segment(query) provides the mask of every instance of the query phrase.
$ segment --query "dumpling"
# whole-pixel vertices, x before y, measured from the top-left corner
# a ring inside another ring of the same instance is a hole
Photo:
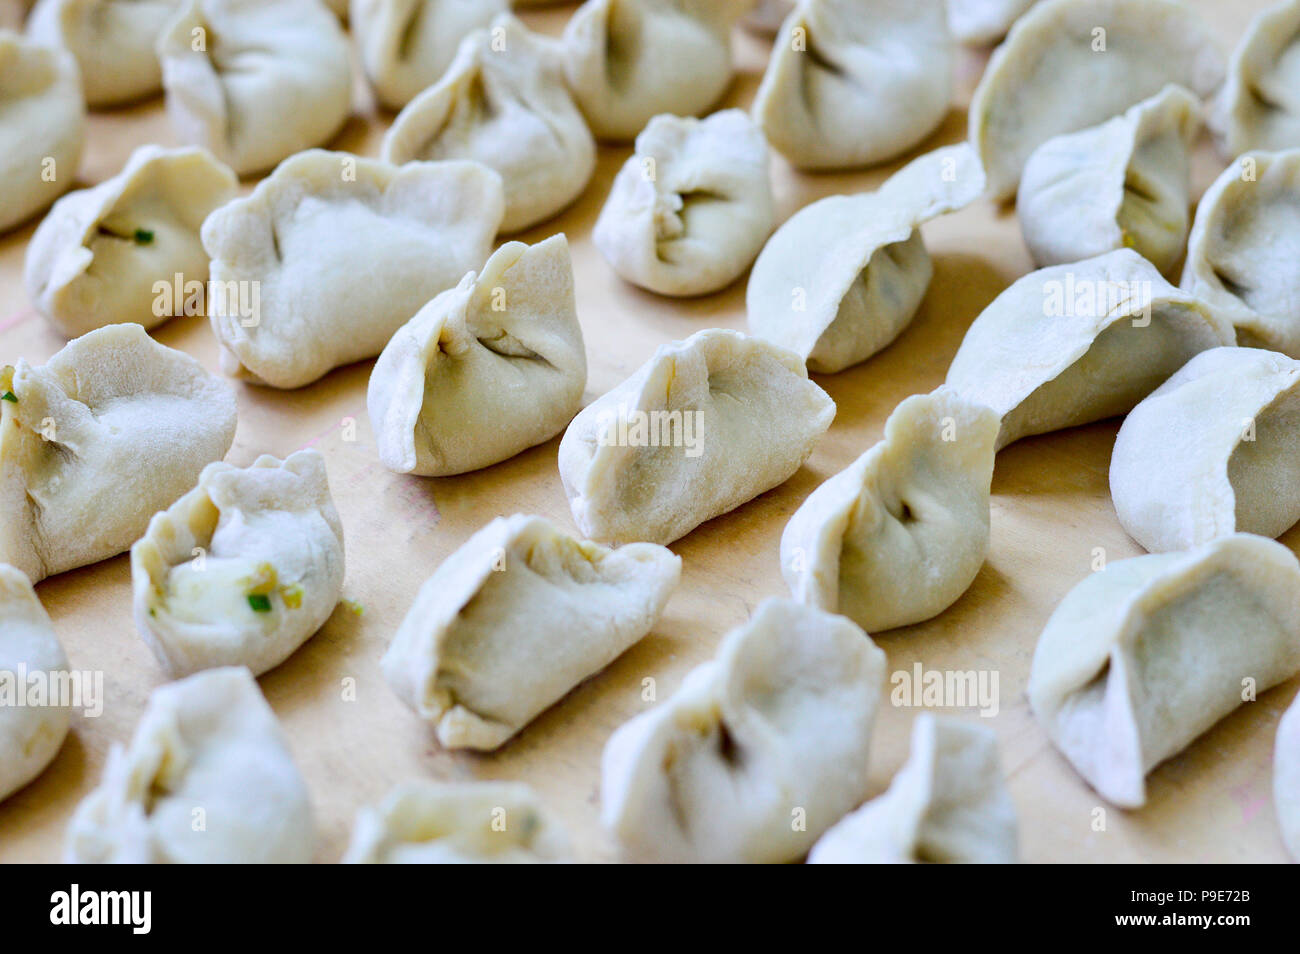
[[[1233,156],[1252,150],[1284,150],[1300,147],[1300,0],[1282,0],[1255,15],[1231,57],[1226,80],[1216,100],[1211,122],[1227,154]]]
[[[648,541],[666,545],[713,518],[730,511],[789,479],[802,465],[835,416],[835,403],[809,378],[801,360],[789,351],[733,331],[710,329],[662,346],[634,375],[581,411],[566,431],[559,450],[559,470],[574,518],[583,535],[606,542]]]
[[[795,0],[757,0],[752,4],[752,8],[741,21],[742,26],[759,32],[771,34],[776,33],[785,19],[793,10],[795,6]]]
[[[665,115],[655,117],[637,138],[635,151],[618,174],[592,234],[593,243],[618,274],[635,285],[663,295],[686,296],[707,294],[726,288],[750,266],[776,222],[766,142],[747,115],[739,110],[724,110],[702,120]]]
[[[45,209],[71,187],[78,171],[85,130],[85,109],[76,62],[66,51],[35,44],[11,32],[0,30],[0,183],[0,233],[13,228]]]
[[[1207,27],[1195,13],[1176,0],[1041,0],[1013,25],[1005,42],[995,51],[974,94],[969,113],[969,136],[983,161],[993,198],[1008,199],[1015,193],[1025,163],[1036,148],[1056,136],[1100,124],[1175,82],[1204,99],[1218,88],[1224,76],[1224,62]]]
[[[342,128],[351,111],[352,87],[348,45],[337,18],[315,0],[184,0],[158,41],[168,113],[178,137],[185,143],[203,146],[241,175],[264,172],[294,153],[327,143]]]
[[[571,17],[563,36],[565,69],[571,91],[595,135],[602,140],[631,141],[655,115],[669,113],[683,116],[703,114],[723,96],[732,79],[731,30],[753,0],[587,0]]]
[[[1038,0],[947,0],[949,24],[954,37],[961,43],[974,46],[991,44],[1003,38],[1016,20],[1028,10]]]
[[[1300,697],[1296,698],[1279,723],[1275,744],[1274,761],[1274,800],[1284,842],[1293,859],[1300,863]]]
[[[502,14],[489,29],[477,30],[464,39],[453,63],[436,83],[417,95],[397,117],[383,141],[382,158],[399,165],[413,160],[470,159],[478,161],[500,173],[505,187],[506,212],[501,230],[514,233],[553,217],[577,199],[590,181],[596,162],[595,142],[564,83],[562,62],[553,42],[530,32],[517,18]]]
[[[971,325],[949,369],[946,383],[968,400],[989,406],[1003,417],[998,449],[1024,437],[1069,428],[1126,413],[1197,353],[1214,347],[1234,345],[1234,330],[1218,310],[1167,283],[1151,265],[1132,250],[1124,249],[1081,262],[1038,270],[1016,281],[988,306]]]
[[[1300,563],[1286,547],[1261,537],[1238,533],[1186,552],[1149,555],[1113,562],[1072,589],[1050,617],[1035,650],[1028,687],[1030,705],[1052,741],[1098,794],[1119,807],[1136,808],[1146,803],[1145,775],[1181,750],[1247,699],[1247,688],[1260,693],[1300,672]]]
[[[672,698],[624,724],[610,736],[602,757],[601,817],[629,860],[662,863],[777,863],[797,860],[832,825],[867,796],[870,737],[884,682],[886,655],[851,621],[785,600],[766,599],[751,619],[725,636],[713,660],[692,670]]]
[[[931,280],[934,268],[918,227],[924,222],[969,204],[982,194],[985,182],[979,163],[969,145],[942,148],[916,159],[885,182],[876,192],[824,198],[796,213],[776,231],[757,258],[747,288],[747,314],[751,333],[800,354],[813,372],[834,373],[865,360],[889,345],[914,318]]]
[[[303,864],[313,859],[314,829],[306,785],[290,754],[282,730],[248,669],[229,667],[206,671],[153,690],[128,748],[114,743],[99,786],[80,803],[69,826],[65,848],[66,863]]]
[[[995,736],[990,729],[954,719],[921,713],[913,724],[911,753],[886,792],[840,820],[817,841],[809,855],[809,864],[951,863],[990,864],[1016,863],[1018,854],[1018,824],[1015,808],[1002,777]]]
[[[942,613],[966,591],[985,562],[990,532],[990,490],[999,420],[995,412],[941,388],[931,394],[910,397],[901,403],[886,422],[884,439],[812,493],[787,524],[780,543],[782,571],[794,599],[811,606],[847,616],[870,633],[916,623]]]
[[[1190,223],[1190,153],[1202,125],[1199,101],[1182,87],[1172,85],[1102,125],[1049,139],[1030,155],[1020,182],[1016,208],[1024,239],[1037,265],[1042,266],[1075,262],[1121,248],[1133,248],[1166,275],[1176,266],[1184,251]]]
[[[587,377],[586,355],[574,297],[573,272],[566,237],[558,234],[534,246],[510,242],[494,253],[479,273],[470,272],[456,288],[440,294],[394,335],[379,357],[370,378],[367,403],[382,463],[393,472],[437,476],[460,474],[503,461],[560,433],[580,409]]]
[[[39,0],[29,17],[26,29],[29,36],[44,45],[66,47],[78,60],[86,102],[92,107],[119,105],[156,94],[161,91],[162,76],[155,43],[182,0]]]
[[[880,163],[907,151],[932,133],[947,115],[952,92],[952,78],[955,55],[944,0],[802,0],[778,31],[777,42],[751,109],[771,145],[800,169],[844,169]]]
[[[262,454],[248,469],[217,462],[206,466],[196,487],[151,521],[145,535],[130,550],[135,619],[140,632],[159,662],[173,678],[220,666],[243,665],[256,676],[280,664],[324,625],[342,595],[344,572],[344,532],[328,488],[324,459],[311,449],[294,453],[284,461]]]
[[[278,388],[295,388],[311,383],[334,368],[378,355],[394,334],[436,295],[450,288],[487,259],[505,204],[499,175],[475,162],[410,163],[402,167],[346,154],[312,150],[286,160],[248,196],[224,205],[206,219],[200,235],[211,260],[212,281],[227,289],[208,304],[212,327],[222,346],[222,367],[225,372]]]
[[[1225,313],[1237,329],[1237,341],[1244,346],[1266,348],[1300,359],[1300,148],[1282,153],[1247,153],[1225,170],[1201,199],[1191,232],[1181,285],[1185,290]]]
[[[151,517],[193,487],[204,466],[223,457],[232,444],[236,426],[236,400],[231,390],[190,356],[152,341],[139,325],[115,325],[89,333],[69,343],[40,368],[22,360],[0,372],[0,561],[20,568],[32,581],[124,553],[145,531]]]
[[[397,785],[378,805],[363,807],[358,813],[352,839],[342,863],[363,864],[409,864],[564,863],[572,857],[567,833],[527,785],[504,782],[440,783],[417,781]]]
[[[509,10],[509,0],[351,0],[349,22],[357,43],[363,68],[380,104],[390,109],[401,109],[421,92],[438,81],[452,63],[462,40],[473,31],[488,26],[496,16]]]
[[[49,617],[40,603],[28,578],[17,568],[0,563],[0,688],[7,682],[16,692],[20,680],[44,679],[48,683],[69,670],[68,659],[54,631]],[[68,731],[72,709],[51,696],[42,704],[0,704],[0,802],[33,780],[55,759]]]
[[[158,286],[208,281],[209,263],[198,234],[206,215],[235,196],[239,184],[233,172],[203,149],[189,148],[170,150],[150,145],[138,148],[118,175],[90,189],[74,192],[59,200],[37,229],[26,251],[24,280],[28,296],[38,310],[65,336],[74,337],[108,324],[134,322],[149,329],[186,310],[184,296],[160,296]]]
[[[663,547],[639,543],[613,550],[564,534],[543,518],[519,515],[493,520],[451,555],[422,587],[381,662],[385,678],[399,697],[433,725],[444,748],[496,749],[581,682],[601,670],[653,629],[680,577],[680,559]]]
[[[1152,394],[1136,406],[1121,426],[1111,459],[1110,486],[1116,511],[1125,530],[1150,552],[1187,549],[1239,531],[1275,538],[1300,520],[1300,363],[1278,353],[1248,348],[1216,348],[1197,355]]]

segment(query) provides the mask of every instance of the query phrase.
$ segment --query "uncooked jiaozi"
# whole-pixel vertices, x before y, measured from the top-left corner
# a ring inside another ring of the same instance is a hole
[[[884,682],[886,655],[851,621],[786,600],[770,599],[761,604],[751,619],[724,636],[714,659],[692,670],[672,698],[618,728],[604,747],[601,784],[602,819],[630,860],[667,863],[779,863],[799,859],[829,827],[866,797],[871,733]]]
[[[741,110],[724,110],[702,120],[665,115],[655,117],[637,138],[635,151],[618,174],[592,234],[593,243],[618,274],[630,283],[660,294],[678,296],[709,294],[728,286],[750,266],[776,223],[766,141],[747,115]]]
[[[945,0],[802,0],[778,31],[776,44],[752,107],[754,116],[772,146],[800,169],[839,169],[860,167],[886,161],[922,142],[946,117],[951,97],[955,49],[950,35]]]
[[[69,663],[48,616],[38,599],[28,578],[17,568],[0,563],[0,693],[7,681],[12,692],[25,692],[34,681],[42,681],[48,693],[43,704],[0,704],[0,802],[35,779],[56,756],[68,732],[71,710],[67,700],[51,693],[59,686],[60,674],[67,675]]]
[[[1300,148],[1278,153],[1248,153],[1229,166],[1201,198],[1190,236],[1181,287],[1224,313],[1236,328],[1240,345],[1270,349],[1300,359]]]
[[[0,183],[0,233],[17,226],[46,208],[71,187],[78,171],[85,129],[85,108],[76,61],[67,51],[39,45],[8,31],[0,30]]]
[[[1053,742],[1097,793],[1119,807],[1136,808],[1146,803],[1145,777],[1155,766],[1178,753],[1243,702],[1247,686],[1260,693],[1300,672],[1300,563],[1287,548],[1269,539],[1238,533],[1186,552],[1148,555],[1112,562],[1073,588],[1050,617],[1036,647],[1027,691],[1032,708]]]
[[[35,232],[26,252],[24,280],[28,296],[38,310],[63,334],[72,338],[108,324],[133,322],[149,329],[185,311],[187,295],[159,294],[159,283],[169,289],[209,280],[209,262],[198,233],[210,212],[236,196],[238,181],[233,172],[204,150],[192,147],[170,150],[150,145],[135,150],[120,173],[95,187],[71,193],[59,200]]]
[[[967,399],[990,407],[1003,417],[998,449],[1023,437],[1073,427],[1126,413],[1197,353],[1214,347],[1234,345],[1233,328],[1217,309],[1167,283],[1150,263],[1131,250],[1123,249],[1077,263],[1046,268],[1019,279],[994,300],[971,325],[949,369],[946,382]]]
[[[358,812],[350,844],[342,863],[361,864],[404,864],[563,863],[571,859],[568,835],[528,785],[505,782],[437,783],[424,780],[399,784],[376,805],[364,807]]]
[[[930,284],[934,268],[918,227],[926,221],[967,205],[981,194],[986,180],[972,149],[964,145],[942,148],[916,159],[885,182],[876,192],[824,198],[796,213],[777,230],[759,255],[750,277],[746,300],[750,332],[800,354],[813,372],[834,373],[865,360],[889,345],[911,323]]]
[[[1005,36],[1015,21],[1029,9],[1038,0],[947,0],[949,24],[954,37],[961,43],[974,46],[992,44]]]
[[[18,567],[34,582],[56,573],[103,560],[127,550],[145,531],[152,516],[193,487],[204,466],[225,456],[236,429],[236,400],[231,390],[190,356],[154,342],[139,325],[127,324],[98,329],[69,343],[44,365],[34,368],[23,359],[0,371],[0,561]]]
[[[282,461],[263,454],[248,469],[217,462],[205,468],[196,487],[151,521],[145,536],[130,549],[136,626],[158,660],[172,678],[219,666],[244,665],[256,676],[280,664],[324,624],[341,597],[344,574],[343,528],[329,491],[323,457],[315,450],[302,450]]]
[[[780,543],[782,572],[795,600],[848,617],[869,632],[913,624],[942,613],[966,591],[985,562],[990,534],[990,491],[999,421],[995,411],[969,403],[943,387],[931,394],[910,397],[901,403],[886,422],[884,439],[813,492],[788,522]]]
[[[1200,102],[1182,87],[1172,85],[1099,126],[1055,137],[1042,144],[1029,157],[1020,182],[1016,210],[1026,244],[1039,267],[1078,261],[1121,248],[1132,248],[1167,275],[1183,256],[1190,223],[1190,153],[1201,126]]]
[[[1175,82],[1205,99],[1219,87],[1224,75],[1224,62],[1207,27],[1195,13],[1176,0],[1041,0],[1013,25],[1005,42],[995,51],[974,94],[969,113],[969,137],[981,156],[993,198],[1006,199],[1014,195],[1024,166],[1034,149],[1055,136],[1098,125]]]
[[[802,361],[792,352],[734,331],[710,329],[662,346],[634,375],[584,409],[569,426],[559,448],[559,470],[574,518],[583,535],[606,542],[649,541],[665,545],[788,480],[802,465],[835,417],[835,403],[809,377]]]
[[[253,677],[242,666],[209,670],[153,690],[129,746],[113,745],[99,786],[79,804],[69,827],[65,849],[66,863],[307,863],[313,858],[314,828],[306,784],[289,752],[283,732]]]
[[[817,841],[809,855],[808,863],[839,864],[945,863],[1000,864],[1016,862],[1018,853],[1018,826],[1016,810],[1001,774],[995,734],[988,728],[922,712],[913,724],[910,758],[893,779],[888,790],[839,821]]]
[[[279,388],[296,388],[315,381],[333,368],[378,355],[394,334],[435,296],[453,286],[487,259],[505,204],[499,175],[482,165],[469,161],[415,162],[403,166],[314,149],[286,160],[248,196],[219,208],[205,222],[200,236],[210,257],[213,283],[228,290],[208,304],[212,327],[222,345],[222,369],[229,373]]]
[[[492,521],[452,554],[423,585],[382,660],[383,675],[398,696],[434,726],[440,743],[447,748],[496,749],[581,682],[601,670],[653,629],[680,577],[680,559],[663,547],[638,542],[614,550],[564,534],[543,518],[517,515]]]
[[[315,0],[184,0],[158,41],[169,118],[181,141],[205,147],[241,175],[263,172],[297,152],[327,143],[342,127],[351,112],[352,87],[348,45],[337,18]]]
[[[1280,721],[1276,736],[1274,758],[1274,801],[1285,844],[1292,858],[1300,863],[1300,697],[1297,697]]]
[[[1282,150],[1300,148],[1300,0],[1283,0],[1257,14],[1247,27],[1245,34],[1231,56],[1226,80],[1216,99],[1210,122],[1228,155],[1235,156],[1250,150]]]

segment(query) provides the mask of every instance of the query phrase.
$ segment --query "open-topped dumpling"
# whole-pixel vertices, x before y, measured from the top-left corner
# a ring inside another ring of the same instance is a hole
[[[1033,6],[1037,0],[947,0],[949,24],[955,39],[962,43],[974,46],[991,44],[1003,38],[1016,20]]]
[[[921,713],[913,724],[911,753],[886,792],[844,817],[820,838],[811,851],[807,862],[834,864],[953,863],[990,864],[1015,863],[1018,851],[1017,813],[1002,776],[995,737],[991,730],[958,720]]]
[[[75,192],[62,198],[37,229],[27,249],[24,272],[25,289],[34,306],[64,334],[72,338],[108,324],[133,322],[149,329],[186,310],[185,295],[160,296],[155,285],[194,282],[207,283],[210,265],[198,233],[208,214],[235,196],[238,184],[235,174],[204,150],[195,148],[167,150],[151,145],[137,148],[119,174],[92,188]]]
[[[951,94],[954,53],[944,0],[802,0],[780,28],[769,64],[754,100],[753,113],[771,145],[797,167],[807,169],[854,168],[885,161],[910,149],[931,133],[947,115]]]
[[[1065,429],[1126,413],[1201,350],[1235,344],[1233,328],[1217,309],[1167,283],[1152,265],[1131,250],[1124,249],[1077,263],[1042,269],[1019,279],[994,300],[970,327],[948,372],[947,383],[967,399],[990,407],[1002,417],[998,448],[1027,436]]]
[[[1293,859],[1300,863],[1300,696],[1286,712],[1278,725],[1274,754],[1274,796],[1275,806],[1285,845]]]
[[[519,515],[494,520],[453,553],[421,588],[382,661],[384,676],[397,694],[435,727],[439,742],[447,748],[496,749],[586,678],[602,669],[653,629],[680,577],[680,559],[661,546],[638,543],[613,550],[564,534],[543,518]]]
[[[1226,81],[1216,101],[1210,121],[1227,153],[1233,157],[1250,150],[1282,150],[1300,148],[1300,0],[1282,0],[1254,16],[1230,60]]]
[[[422,781],[399,784],[378,805],[359,810],[344,864],[401,864],[562,863],[571,859],[568,834],[527,785],[503,782],[442,783]]]
[[[874,192],[824,198],[796,213],[775,232],[759,255],[750,277],[746,299],[749,328],[753,334],[798,353],[813,372],[834,373],[865,360],[891,343],[914,318],[931,280],[934,268],[918,227],[924,222],[969,204],[982,193],[986,181],[973,150],[965,144],[933,151],[908,164]]]
[[[1200,102],[1182,87],[1172,85],[1102,125],[1049,139],[1030,155],[1020,183],[1016,208],[1023,236],[1038,266],[1075,262],[1121,248],[1132,248],[1167,275],[1182,257],[1190,223],[1190,153],[1201,126]]]
[[[649,541],[665,545],[791,478],[835,418],[835,402],[809,378],[802,361],[792,352],[733,331],[709,329],[663,346],[635,374],[583,410],[566,430],[559,452],[560,473],[576,524],[587,537],[607,542]]]
[[[151,521],[145,536],[132,547],[131,560],[135,618],[138,628],[159,661],[172,678],[219,666],[244,665],[257,675],[279,665],[322,626],[341,597],[344,574],[343,529],[329,491],[323,457],[314,450],[302,450],[282,461],[265,454],[246,469],[219,462],[205,468],[196,487]]]
[[[438,294],[450,288],[486,260],[503,213],[504,201],[500,176],[480,164],[466,161],[416,162],[403,166],[314,149],[285,161],[247,197],[230,202],[209,216],[202,229],[202,241],[212,260],[212,280],[230,291],[208,304],[212,327],[223,347],[221,367],[229,373],[279,388],[296,388],[310,383],[336,367],[378,355],[396,331]],[[256,290],[256,301],[245,301],[245,288]]]
[[[788,522],[780,544],[782,571],[795,599],[828,612],[842,613],[870,632],[916,623],[944,612],[971,584],[987,556],[990,527],[990,491],[999,421],[995,411],[971,404],[943,387],[931,394],[911,397],[902,402],[886,422],[884,439],[813,492]]]
[[[655,117],[637,138],[635,151],[618,174],[592,234],[593,242],[618,274],[631,283],[660,294],[678,296],[709,294],[728,286],[748,268],[771,232],[775,217],[766,141],[747,115],[739,110],[724,110],[702,120],[665,115]]]
[[[1053,137],[1100,124],[1175,82],[1204,99],[1216,91],[1224,76],[1224,62],[1207,27],[1195,13],[1176,0],[1042,0],[1016,21],[1004,43],[995,52],[975,92],[969,114],[969,134],[988,174],[991,195],[1002,200],[1014,196],[1025,162],[1038,147]]]
[[[245,668],[229,667],[206,671],[153,690],[128,747],[114,743],[99,786],[79,804],[67,831],[65,861],[75,864],[100,863],[308,863],[313,856],[314,828],[306,784],[288,750],[284,734],[254,679]]]
[[[24,359],[0,371],[0,561],[19,567],[34,583],[49,575],[103,560],[127,550],[144,532],[151,517],[193,487],[204,466],[225,456],[236,429],[236,400],[231,390],[190,356],[153,342],[139,325],[114,325],[90,333],[69,343],[41,367],[32,368]]]
[[[1081,775],[1104,799],[1125,808],[1141,807],[1146,801],[1145,776],[1157,765],[1176,754],[1247,699],[1247,688],[1260,693],[1300,672],[1300,562],[1286,547],[1261,537],[1238,533],[1186,552],[1142,556],[1111,563],[1073,588],[1049,619],[1036,647],[1028,687],[1030,705],[1051,739]]]
[[[713,660],[691,671],[673,697],[616,729],[603,750],[601,786],[602,819],[630,860],[647,862],[776,863],[797,860],[831,826],[866,797],[871,731],[883,688],[886,655],[852,622],[790,601],[770,599],[760,605],[751,620],[725,635]]]

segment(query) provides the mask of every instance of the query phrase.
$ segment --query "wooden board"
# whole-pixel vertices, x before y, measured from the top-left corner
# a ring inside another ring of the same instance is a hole
[[[914,323],[889,349],[855,369],[817,380],[838,403],[837,420],[804,469],[784,485],[698,530],[672,547],[684,560],[683,582],[654,633],[543,715],[500,752],[487,756],[442,752],[428,728],[387,689],[377,663],[419,586],[445,557],[494,516],[531,511],[573,527],[555,465],[558,439],[487,470],[453,479],[425,479],[392,475],[378,464],[363,401],[372,361],[338,370],[314,385],[290,393],[236,384],[241,419],[229,460],[238,464],[311,446],[323,452],[348,541],[346,596],[362,605],[360,614],[341,606],[320,633],[261,682],[312,789],[319,830],[318,860],[336,862],[346,846],[355,810],[403,779],[513,779],[529,781],[567,824],[582,860],[611,860],[617,852],[598,824],[600,754],[612,729],[644,709],[643,680],[653,678],[660,701],[766,596],[785,595],[776,550],[786,520],[814,487],[878,441],[885,418],[902,398],[939,386],[969,324],[1002,289],[1032,268],[1012,210],[981,201],[922,230],[937,267],[932,287]],[[990,671],[999,677],[1000,711],[991,720],[1021,819],[1022,854],[1027,862],[1284,861],[1271,798],[1271,754],[1277,721],[1300,685],[1296,679],[1239,710],[1150,777],[1148,807],[1134,812],[1105,809],[1105,830],[1094,830],[1101,801],[1054,750],[1028,710],[1024,692],[1035,639],[1059,599],[1091,571],[1097,547],[1112,561],[1142,552],[1119,527],[1109,499],[1107,472],[1116,421],[1020,442],[1000,453],[993,484],[992,549],[987,563],[969,592],[937,620],[876,636],[893,672],[925,669]],[[102,717],[77,719],[57,759],[39,779],[0,805],[0,861],[57,861],[65,826],[77,802],[97,784],[110,742],[128,741],[150,691],[165,680],[132,623],[128,557],[119,557],[44,581],[37,589],[75,668],[104,671],[106,699]],[[591,226],[629,149],[602,148],[595,178],[577,206],[521,238],[531,243],[563,230],[573,246],[579,310],[590,360],[589,401],[619,383],[665,342],[710,326],[744,329],[744,281],[705,299],[677,302],[644,293],[619,281],[590,243]],[[933,137],[901,161],[858,174],[803,176],[775,158],[774,175],[781,218],[821,196],[872,188],[911,156],[964,138],[966,106],[987,57],[963,51],[953,111]],[[0,239],[0,363],[45,360],[64,344],[27,303],[19,279],[30,227]],[[93,184],[115,173],[136,145],[175,144],[159,100],[135,108],[92,115],[81,179]],[[872,753],[873,792],[883,789],[906,756],[913,709],[883,705]],[[1195,0],[1227,51],[1264,0]],[[391,115],[376,114],[359,88],[358,113],[332,147],[374,156]],[[155,335],[216,369],[216,342],[204,319],[174,319]],[[764,40],[737,32],[739,75],[726,104],[748,106],[767,57]],[[1194,164],[1198,197],[1226,162],[1204,141]],[[558,33],[570,7],[525,15],[534,27]],[[1282,540],[1300,550],[1300,530]]]

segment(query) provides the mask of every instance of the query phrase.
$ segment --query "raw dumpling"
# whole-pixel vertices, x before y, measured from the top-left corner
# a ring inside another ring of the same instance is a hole
[[[86,102],[92,107],[118,105],[153,95],[161,91],[162,78],[155,43],[182,0],[39,0],[31,14],[26,27],[28,35],[39,43],[67,48],[78,60]]]
[[[361,808],[343,864],[381,864],[563,863],[571,859],[568,835],[527,785],[506,782],[440,783],[417,781],[397,785],[377,806]]]
[[[637,139],[635,153],[620,170],[591,237],[603,256],[623,279],[661,295],[683,296],[707,294],[725,288],[749,267],[776,223],[766,142],[747,115],[739,110],[725,110],[702,120],[664,115],[655,117]]]
[[[24,359],[0,371],[0,559],[21,569],[34,583],[50,575],[112,557],[127,550],[145,531],[152,516],[192,488],[204,466],[223,457],[231,445],[237,424],[234,393],[190,356],[152,341],[139,325],[115,325],[89,333],[69,343],[42,367],[33,368]]]
[[[313,855],[314,829],[306,785],[288,750],[282,730],[248,669],[231,667],[206,671],[153,690],[128,748],[113,744],[100,785],[80,803],[69,825],[64,861],[75,864],[98,863],[308,863]]]
[[[1296,698],[1279,723],[1275,744],[1274,765],[1274,799],[1279,822],[1282,831],[1284,843],[1293,859],[1300,863],[1300,697]]]
[[[1210,348],[1235,344],[1232,327],[1218,310],[1168,284],[1138,253],[1125,249],[1077,263],[1038,270],[1016,281],[986,308],[970,327],[949,370],[946,382],[968,400],[993,408],[1002,418],[998,449],[1026,436],[1045,433],[1125,414],[1194,355]]]
[[[922,712],[913,723],[912,752],[887,791],[839,821],[817,841],[809,855],[808,863],[841,864],[942,863],[1000,864],[1017,862],[1018,825],[1015,807],[1006,788],[999,763],[996,738],[991,729]]]
[[[650,541],[667,545],[712,518],[730,511],[789,479],[802,465],[835,416],[835,404],[808,376],[802,361],[791,352],[731,330],[710,329],[664,346],[635,374],[583,410],[566,431],[559,450],[559,470],[574,518],[584,535],[606,542]]]
[[[13,691],[25,690],[32,680],[42,680],[47,687],[54,688],[58,674],[68,674],[69,662],[47,616],[26,576],[14,567],[0,563],[0,687],[9,682]],[[47,697],[44,704],[0,705],[0,802],[35,779],[56,756],[68,732],[71,708],[53,697]]]
[[[158,40],[169,117],[181,141],[205,147],[242,176],[265,171],[297,152],[327,143],[342,127],[351,112],[351,72],[347,42],[338,20],[316,0],[185,0]]]
[[[511,242],[497,251],[478,274],[470,272],[457,287],[438,296],[395,334],[380,356],[371,375],[367,403],[382,463],[393,472],[434,476],[460,474],[503,461],[560,433],[580,409],[586,382],[586,356],[574,298],[573,273],[566,237],[558,234],[533,247]]]
[[[653,629],[680,577],[680,559],[663,547],[639,543],[613,550],[566,535],[542,518],[519,515],[492,521],[449,557],[422,587],[382,661],[383,674],[396,693],[434,726],[440,743],[447,748],[496,749],[581,682],[598,672]]]
[[[324,624],[341,597],[344,574],[343,528],[329,491],[323,457],[315,450],[302,450],[282,461],[265,454],[245,469],[215,462],[204,469],[197,487],[151,521],[145,536],[131,548],[131,562],[135,617],[138,628],[158,660],[172,678],[219,666],[244,665],[256,676],[280,664]]]
[[[134,322],[149,329],[185,311],[185,295],[160,295],[157,284],[185,286],[189,282],[207,283],[210,265],[198,234],[206,215],[235,196],[239,184],[233,172],[200,148],[168,150],[152,145],[137,149],[118,175],[90,189],[74,192],[59,200],[37,229],[27,249],[23,278],[28,296],[35,306],[62,334],[72,338],[108,324]]]
[[[813,492],[788,522],[780,544],[782,572],[795,600],[848,617],[869,632],[913,624],[942,613],[966,591],[986,560],[990,529],[990,491],[999,418],[991,409],[968,403],[944,387],[931,394],[910,397],[898,406],[886,423],[884,439]]]
[[[0,233],[9,230],[45,209],[72,186],[78,171],[85,129],[85,110],[76,61],[67,51],[35,44],[11,32],[0,30],[0,183]]]
[[[1270,349],[1300,359],[1300,148],[1284,152],[1246,154],[1224,171],[1201,199],[1189,240],[1187,258],[1181,284],[1184,289],[1226,314],[1237,330],[1240,345]]]
[[[1283,0],[1255,16],[1231,58],[1226,81],[1217,99],[1211,121],[1228,155],[1235,156],[1250,150],[1284,150],[1300,147],[1300,0]]]
[[[1277,353],[1248,348],[1216,348],[1197,355],[1141,403],[1125,419],[1115,443],[1110,470],[1111,495],[1122,526],[1149,552],[1187,549],[1239,531],[1276,538],[1300,519],[1300,363]]]
[[[942,148],[917,159],[886,181],[875,193],[827,197],[804,208],[781,226],[767,243],[753,267],[746,295],[750,332],[798,353],[813,372],[834,373],[865,360],[889,345],[914,318],[931,280],[934,268],[918,227],[927,220],[969,204],[983,192],[984,176],[972,149],[966,145]]]
[[[954,37],[961,43],[974,46],[991,44],[1003,38],[1016,20],[1034,4],[1037,0],[947,0],[949,24]]]
[[[1100,124],[1175,82],[1203,98],[1217,90],[1224,76],[1224,62],[1207,28],[1196,14],[1176,0],[1042,0],[1016,21],[1004,43],[994,53],[975,92],[969,112],[969,135],[988,173],[990,192],[997,200],[1013,197],[1024,165],[1033,151],[1053,137]]]
[[[1201,126],[1200,102],[1183,88],[1173,85],[1099,126],[1050,139],[1035,150],[1026,162],[1015,206],[1027,246],[1039,267],[1074,262],[1121,248],[1132,248],[1167,275],[1183,255],[1190,222],[1190,153]]]
[[[793,10],[795,6],[795,0],[757,0],[753,4],[753,8],[745,15],[741,22],[746,28],[764,33],[772,34],[777,32],[784,20]]]
[[[1030,706],[1053,742],[1099,795],[1122,808],[1137,808],[1146,802],[1144,775],[1188,745],[1255,692],[1262,692],[1300,672],[1300,563],[1286,547],[1261,537],[1237,533],[1188,552],[1148,555],[1110,563],[1071,590],[1048,621],[1035,650],[1028,687]]]
[[[500,176],[476,162],[409,163],[403,167],[350,155],[313,150],[286,160],[248,196],[219,208],[204,223],[201,240],[211,258],[211,279],[232,289],[208,308],[213,328],[222,346],[223,371],[279,388],[295,388],[311,383],[333,368],[378,355],[396,331],[438,294],[450,288],[487,258],[502,215],[504,202]],[[234,301],[245,287],[257,291],[257,308],[234,308]]]
[[[381,104],[390,109],[401,109],[422,91],[439,81],[456,56],[461,41],[473,31],[488,26],[496,15],[509,11],[509,0],[351,0],[349,22],[357,43],[363,68]],[[514,50],[506,50],[506,56],[513,56]]]
[[[442,78],[414,98],[398,116],[384,139],[382,158],[399,165],[413,160],[473,159],[497,171],[504,181],[506,208],[502,231],[515,232],[551,218],[576,200],[590,180],[597,160],[594,140],[565,85],[562,62],[553,42],[530,32],[518,19],[504,14],[492,22],[492,28],[475,31],[462,42],[455,59]]]
[[[772,146],[800,169],[832,169],[855,168],[882,162],[909,150],[928,136],[946,117],[951,97],[954,52],[944,0],[802,0],[783,24],[752,108],[754,116]]]
[[[631,141],[653,117],[663,113],[699,116],[721,98],[732,80],[731,30],[753,0],[587,0],[570,19],[563,36],[565,68],[570,88],[596,136],[602,140]]]
[[[886,656],[859,628],[846,619],[784,600],[770,599],[760,605],[751,620],[724,636],[715,658],[691,671],[673,697],[615,730],[604,748],[601,785],[602,819],[630,860],[663,863],[778,863],[799,859],[820,835],[866,797],[871,732],[884,681]]]

